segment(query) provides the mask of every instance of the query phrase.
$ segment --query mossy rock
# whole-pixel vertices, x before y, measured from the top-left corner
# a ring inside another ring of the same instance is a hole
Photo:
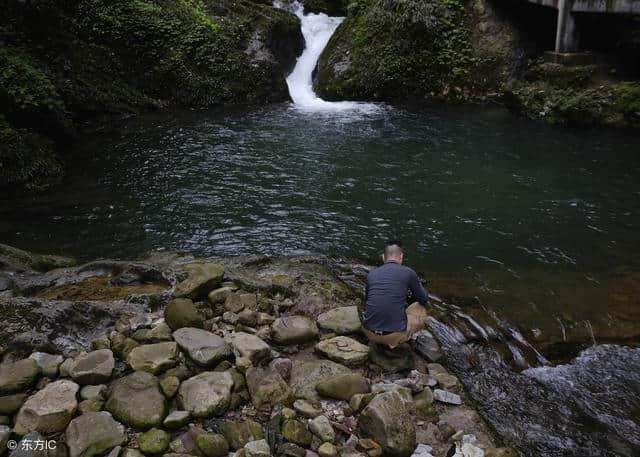
[[[145,454],[161,454],[168,448],[170,440],[170,435],[163,430],[153,428],[143,433],[138,438],[138,444],[141,451]]]
[[[313,438],[312,433],[308,429],[306,425],[299,421],[294,419],[291,419],[284,422],[281,429],[284,439],[289,442],[303,446],[310,446]]]
[[[259,423],[252,420],[244,420],[246,421],[226,422],[220,425],[219,429],[222,435],[224,436],[232,450],[238,450],[244,447],[244,445],[250,441],[259,440],[264,438],[264,435],[262,427]]]
[[[191,299],[177,298],[168,303],[164,312],[165,320],[171,329],[175,330],[186,327],[202,328],[204,324],[204,319]]]
[[[223,435],[210,433],[204,433],[197,436],[196,441],[197,448],[207,457],[220,457],[227,456],[229,452],[229,444]]]

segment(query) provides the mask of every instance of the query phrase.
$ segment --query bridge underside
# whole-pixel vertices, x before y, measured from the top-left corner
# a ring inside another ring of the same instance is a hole
[[[556,33],[555,50],[556,53],[574,53],[579,51],[579,37],[578,30],[576,26],[575,13],[595,13],[618,14],[629,14],[640,15],[640,0],[527,0],[534,3],[553,8],[558,9],[558,16]]]

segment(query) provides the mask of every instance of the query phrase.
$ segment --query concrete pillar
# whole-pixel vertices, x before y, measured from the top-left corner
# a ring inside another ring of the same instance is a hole
[[[556,37],[555,52],[562,53],[578,52],[579,43],[579,39],[576,27],[574,15],[571,11],[573,0],[558,0],[558,15]]]

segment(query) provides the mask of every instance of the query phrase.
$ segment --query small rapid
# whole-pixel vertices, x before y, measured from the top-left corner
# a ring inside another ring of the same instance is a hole
[[[298,57],[295,67],[286,80],[290,95],[296,107],[306,111],[331,111],[354,110],[369,112],[375,111],[379,108],[375,104],[345,101],[333,102],[326,101],[317,96],[313,89],[313,72],[322,53],[328,42],[345,17],[330,17],[323,13],[312,13],[304,14],[304,6],[296,1],[288,3],[277,1],[273,5],[278,8],[285,9],[295,14],[301,20],[301,29],[305,42],[305,47],[302,54]]]

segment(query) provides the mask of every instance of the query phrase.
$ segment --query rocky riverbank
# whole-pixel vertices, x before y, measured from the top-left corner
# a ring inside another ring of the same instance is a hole
[[[141,262],[99,261],[77,266],[70,259],[36,255],[1,246],[0,303],[3,315],[2,342],[3,362],[0,366],[0,435],[3,451],[9,442],[12,457],[39,455],[81,457],[100,455],[138,457],[143,455],[242,456],[448,456],[516,456],[512,449],[495,447],[495,440],[471,404],[461,384],[445,367],[446,359],[427,330],[413,340],[405,358],[390,359],[370,348],[360,332],[358,282],[367,271],[360,267],[314,258],[284,258],[200,259],[171,253],[154,253]],[[27,443],[54,442],[57,448],[46,451],[27,450]]]

